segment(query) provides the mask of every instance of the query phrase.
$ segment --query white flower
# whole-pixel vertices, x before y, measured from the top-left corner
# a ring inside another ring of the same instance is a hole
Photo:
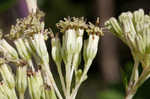
[[[76,31],[73,29],[69,29],[65,31],[63,42],[65,42],[65,47],[68,54],[69,56],[69,54],[73,54],[75,52],[76,42]]]
[[[75,51],[76,53],[80,53],[81,49],[82,49],[83,41],[83,37],[84,29],[80,29],[80,28],[76,30],[76,36],[77,34],[76,39],[76,44]]]
[[[85,41],[84,46],[84,61],[86,62],[89,60],[87,59],[93,60],[95,57],[97,53],[98,48],[99,36],[95,34],[90,34],[88,40]]]
[[[6,98],[0,97],[0,98],[5,99],[17,99],[17,97],[14,89],[10,89],[6,83],[2,81],[0,83],[0,91],[5,97]]]
[[[16,51],[6,40],[2,39],[1,41],[0,39],[0,49],[4,54],[6,58],[13,60],[17,60],[18,59],[18,55]]]
[[[36,54],[37,52],[38,57],[39,55],[40,61],[44,63],[44,62],[49,63],[49,55],[47,51],[46,42],[45,44],[44,36],[41,34],[36,34],[32,37],[34,38],[31,38],[31,42],[30,42],[33,49],[34,47],[35,52]]]
[[[7,83],[9,88],[12,89],[15,87],[15,83],[14,76],[11,70],[8,66],[9,65],[3,64],[0,66],[0,72],[5,83],[6,82]]]
[[[16,87],[18,91],[18,92],[23,93],[25,93],[27,86],[27,66],[19,66],[18,68],[17,66],[16,77]]]
[[[61,46],[60,41],[58,37],[54,37],[56,38],[52,38],[51,42],[52,44],[52,50],[51,54],[52,52],[52,57],[55,62],[58,63],[56,62],[61,63],[62,59],[61,52]]]
[[[18,51],[18,52],[22,59],[26,60],[27,61],[31,59],[31,56],[25,44],[23,39],[21,38],[18,39],[14,41],[14,42]]]
[[[41,99],[42,93],[42,89],[43,83],[42,76],[40,71],[36,71],[38,72],[33,72],[32,75],[27,75],[29,76],[28,79],[29,94],[30,93],[32,99]]]

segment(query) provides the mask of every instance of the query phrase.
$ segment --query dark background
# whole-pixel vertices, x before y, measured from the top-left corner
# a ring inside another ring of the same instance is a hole
[[[101,38],[99,46],[99,50],[98,53],[88,74],[89,75],[88,80],[84,83],[80,89],[78,94],[77,99],[123,99],[124,95],[124,86],[122,81],[123,79],[123,74],[130,76],[130,71],[132,67],[133,61],[130,52],[129,48],[125,45],[118,39],[106,30],[104,30],[105,34],[105,36]],[[146,13],[150,13],[150,0],[38,0],[38,7],[46,13],[45,19],[46,27],[50,27],[54,30],[52,31],[57,31],[55,25],[59,20],[64,18],[65,17],[70,16],[74,16],[79,17],[84,16],[88,20],[94,22],[97,16],[99,16],[101,20],[101,27],[105,28],[104,27],[103,23],[111,17],[113,16],[117,17],[121,12],[128,11],[133,11],[142,8],[144,9]],[[9,30],[12,24],[15,24],[17,18],[25,17],[28,14],[24,0],[0,0],[0,28],[2,28],[4,33],[9,33]],[[138,91],[134,99],[149,99],[150,97],[149,91],[150,89],[150,80],[148,80]],[[53,66],[55,66],[54,63]]]

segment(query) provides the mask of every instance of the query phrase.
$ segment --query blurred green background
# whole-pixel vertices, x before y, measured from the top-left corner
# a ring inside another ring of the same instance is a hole
[[[125,84],[129,77],[131,72],[133,61],[129,50],[127,46],[126,46],[118,39],[106,30],[104,30],[106,36],[101,39],[99,47],[99,51],[88,74],[88,80],[85,81],[82,85],[78,93],[77,98],[78,99],[123,99],[124,96]],[[65,18],[63,17],[71,16],[75,16],[79,17],[83,16],[88,20],[93,22],[96,18],[98,15],[101,19],[101,27],[104,27],[103,23],[108,19],[113,16],[118,16],[122,11],[126,11],[130,10],[133,11],[137,9],[142,8],[147,12],[145,13],[149,13],[150,0],[38,0],[38,7],[46,13],[45,19],[46,27],[51,27],[56,33],[57,31],[55,25],[59,20]],[[15,24],[17,18],[19,18],[27,16],[28,12],[27,13],[26,5],[24,0],[0,0],[0,28],[2,28],[4,32],[5,33],[9,33],[9,30],[12,24]],[[149,99],[150,97],[149,91],[150,89],[150,80],[148,80],[138,91],[134,99]]]

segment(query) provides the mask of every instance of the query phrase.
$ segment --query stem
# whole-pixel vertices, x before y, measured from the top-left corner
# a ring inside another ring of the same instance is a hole
[[[19,99],[24,99],[24,93],[21,93],[20,91],[19,95]]]
[[[66,67],[66,99],[70,99],[70,89],[71,83],[70,78],[71,74],[70,76],[71,69],[72,57],[72,55],[69,56],[71,57],[68,57],[67,63],[65,67]]]
[[[41,67],[43,67],[42,70],[43,68],[43,72],[47,73],[46,74],[47,77],[48,75],[47,80],[49,80],[49,84],[51,85],[52,91],[54,89],[59,99],[63,99],[59,91],[59,89],[58,89],[52,74],[48,64],[47,63],[45,64],[46,63],[42,64],[45,65]],[[44,67],[45,67],[45,68],[44,69]]]
[[[129,94],[124,98],[127,99],[132,99],[134,95],[135,94]]]
[[[135,60],[134,67],[133,68],[130,80],[129,85],[130,86],[131,86],[136,83],[139,77],[138,66],[139,66],[139,62],[136,58]]]
[[[92,60],[89,60],[85,66],[84,72],[83,73],[80,79],[79,84],[78,82],[74,89],[71,95],[72,99],[75,99],[76,96],[80,86],[84,80],[86,76],[92,62]]]
[[[133,60],[135,61],[134,65],[131,76],[128,87],[127,87],[126,91],[126,95],[125,99],[133,99],[131,98],[135,95],[133,94],[134,92],[133,93],[134,89],[136,91],[134,87],[136,86],[138,79],[139,81],[138,77],[139,79],[139,74],[138,69],[139,61],[136,59]]]
[[[57,64],[57,68],[60,79],[63,91],[65,96],[66,96],[66,90],[65,92],[66,88],[63,75],[62,72],[60,63],[55,63]]]
[[[150,68],[150,67],[147,66],[146,69],[145,67],[142,73],[136,82],[132,85],[128,86],[128,90],[127,88],[126,93],[127,94],[125,98],[126,99],[132,99],[136,92],[139,87],[149,78]]]
[[[77,53],[75,54],[74,54],[73,58],[73,62],[71,70],[71,75],[70,73],[71,77],[70,75],[70,81],[72,82],[73,75],[75,68],[76,66],[77,68],[77,61],[79,57],[78,58],[79,54]]]

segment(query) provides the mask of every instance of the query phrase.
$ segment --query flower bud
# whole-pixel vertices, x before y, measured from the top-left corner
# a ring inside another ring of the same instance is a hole
[[[4,55],[8,60],[12,60],[13,61],[18,59],[18,55],[16,50],[9,44],[8,43],[6,40],[2,39],[1,41],[0,39],[0,49],[4,54]]]
[[[66,33],[65,31],[63,42],[65,42],[65,46],[67,54],[70,55],[68,54],[73,54],[75,52],[76,42],[76,31],[73,29],[68,29],[67,31],[66,29]]]
[[[80,53],[81,49],[82,49],[83,41],[83,37],[84,29],[80,29],[80,28],[76,30],[76,36],[77,34],[76,39],[76,41],[75,44],[76,42],[75,53]]]
[[[19,93],[23,93],[24,94],[26,90],[27,86],[27,66],[19,66],[18,68],[17,66],[16,77],[16,89],[17,89]]]
[[[3,99],[8,99],[6,95],[5,97],[1,91],[0,92],[0,97]]]
[[[57,99],[57,98],[54,91],[49,88],[51,87],[47,85],[45,88],[45,99]]]
[[[20,38],[20,39],[15,40],[14,42],[18,51],[18,52],[22,59],[26,60],[27,61],[31,59],[31,56],[29,52],[26,47],[24,42],[23,39]]]
[[[90,34],[88,40],[85,41],[84,46],[84,61],[86,62],[89,60],[87,59],[93,60],[95,57],[97,53],[98,47],[99,36],[95,34]]]
[[[10,89],[16,88],[15,87],[15,83],[14,76],[11,70],[11,68],[9,68],[7,64],[2,64],[0,67],[0,72],[4,81],[4,83],[5,81]]]
[[[31,44],[32,48],[36,51],[35,52],[40,59],[40,63],[45,63],[43,62],[49,63],[49,55],[47,51],[47,48],[45,43],[44,36],[41,34],[36,34],[32,37],[34,38],[31,38]],[[37,59],[36,57],[35,59]]]
[[[113,17],[111,18],[107,21],[106,20],[105,24],[109,30],[113,33],[115,34],[113,35],[115,35],[122,38],[122,34],[123,32],[117,20]]]
[[[17,99],[16,92],[15,94],[15,89],[10,89],[5,82],[0,82],[0,93],[2,93],[5,98],[0,97],[3,99]]]
[[[73,64],[75,68],[75,70],[77,70],[79,65],[80,65],[81,61],[81,53],[77,53],[75,54],[74,55],[73,60]]]
[[[130,42],[134,44],[135,43],[134,40],[135,42],[136,33],[133,22],[132,23],[133,17],[133,16],[131,12],[126,12],[128,13],[122,13],[119,17],[119,19],[123,26],[123,30],[125,37],[128,35],[128,37],[130,40]]]
[[[55,62],[57,63],[61,63],[62,59],[61,52],[61,46],[60,41],[58,37],[54,37],[56,38],[52,38],[51,42],[52,48],[52,50],[51,54],[52,52],[52,57]]]
[[[41,98],[42,94],[43,80],[41,74],[41,72],[39,71],[35,72],[28,72],[28,80],[29,92],[32,99],[41,99],[40,96]]]
[[[60,31],[64,33],[63,40],[63,48],[61,49],[64,49],[64,53],[68,55],[66,55],[67,57],[68,58],[69,58],[71,54],[78,53],[81,51],[82,45],[82,38],[84,31],[85,28],[87,28],[87,26],[86,22],[85,22],[83,17],[79,18],[72,17],[71,19],[70,16],[67,20],[67,18],[64,18],[64,20],[62,20],[58,23],[56,24],[57,26],[60,30]]]
[[[65,64],[67,64],[67,52],[65,46],[65,42],[62,42],[62,46],[61,53],[62,58]],[[64,36],[61,38],[64,39]]]
[[[148,66],[150,65],[149,59],[150,59],[150,41],[149,39],[150,35],[150,28],[149,30],[150,24],[149,25],[150,20],[150,16],[145,14],[144,15],[144,10],[140,9],[139,10],[132,12],[134,13],[128,12],[122,13],[119,17],[119,24],[122,30],[123,30],[121,36],[117,36],[122,40],[128,45],[131,50],[132,54],[134,58],[134,59],[138,59],[142,64],[143,67]],[[115,23],[111,23],[112,19],[112,18],[107,22],[107,26],[109,30],[111,25],[111,31],[112,29],[115,31],[112,31],[114,34],[119,30],[115,28],[117,27],[112,27],[116,24]]]

